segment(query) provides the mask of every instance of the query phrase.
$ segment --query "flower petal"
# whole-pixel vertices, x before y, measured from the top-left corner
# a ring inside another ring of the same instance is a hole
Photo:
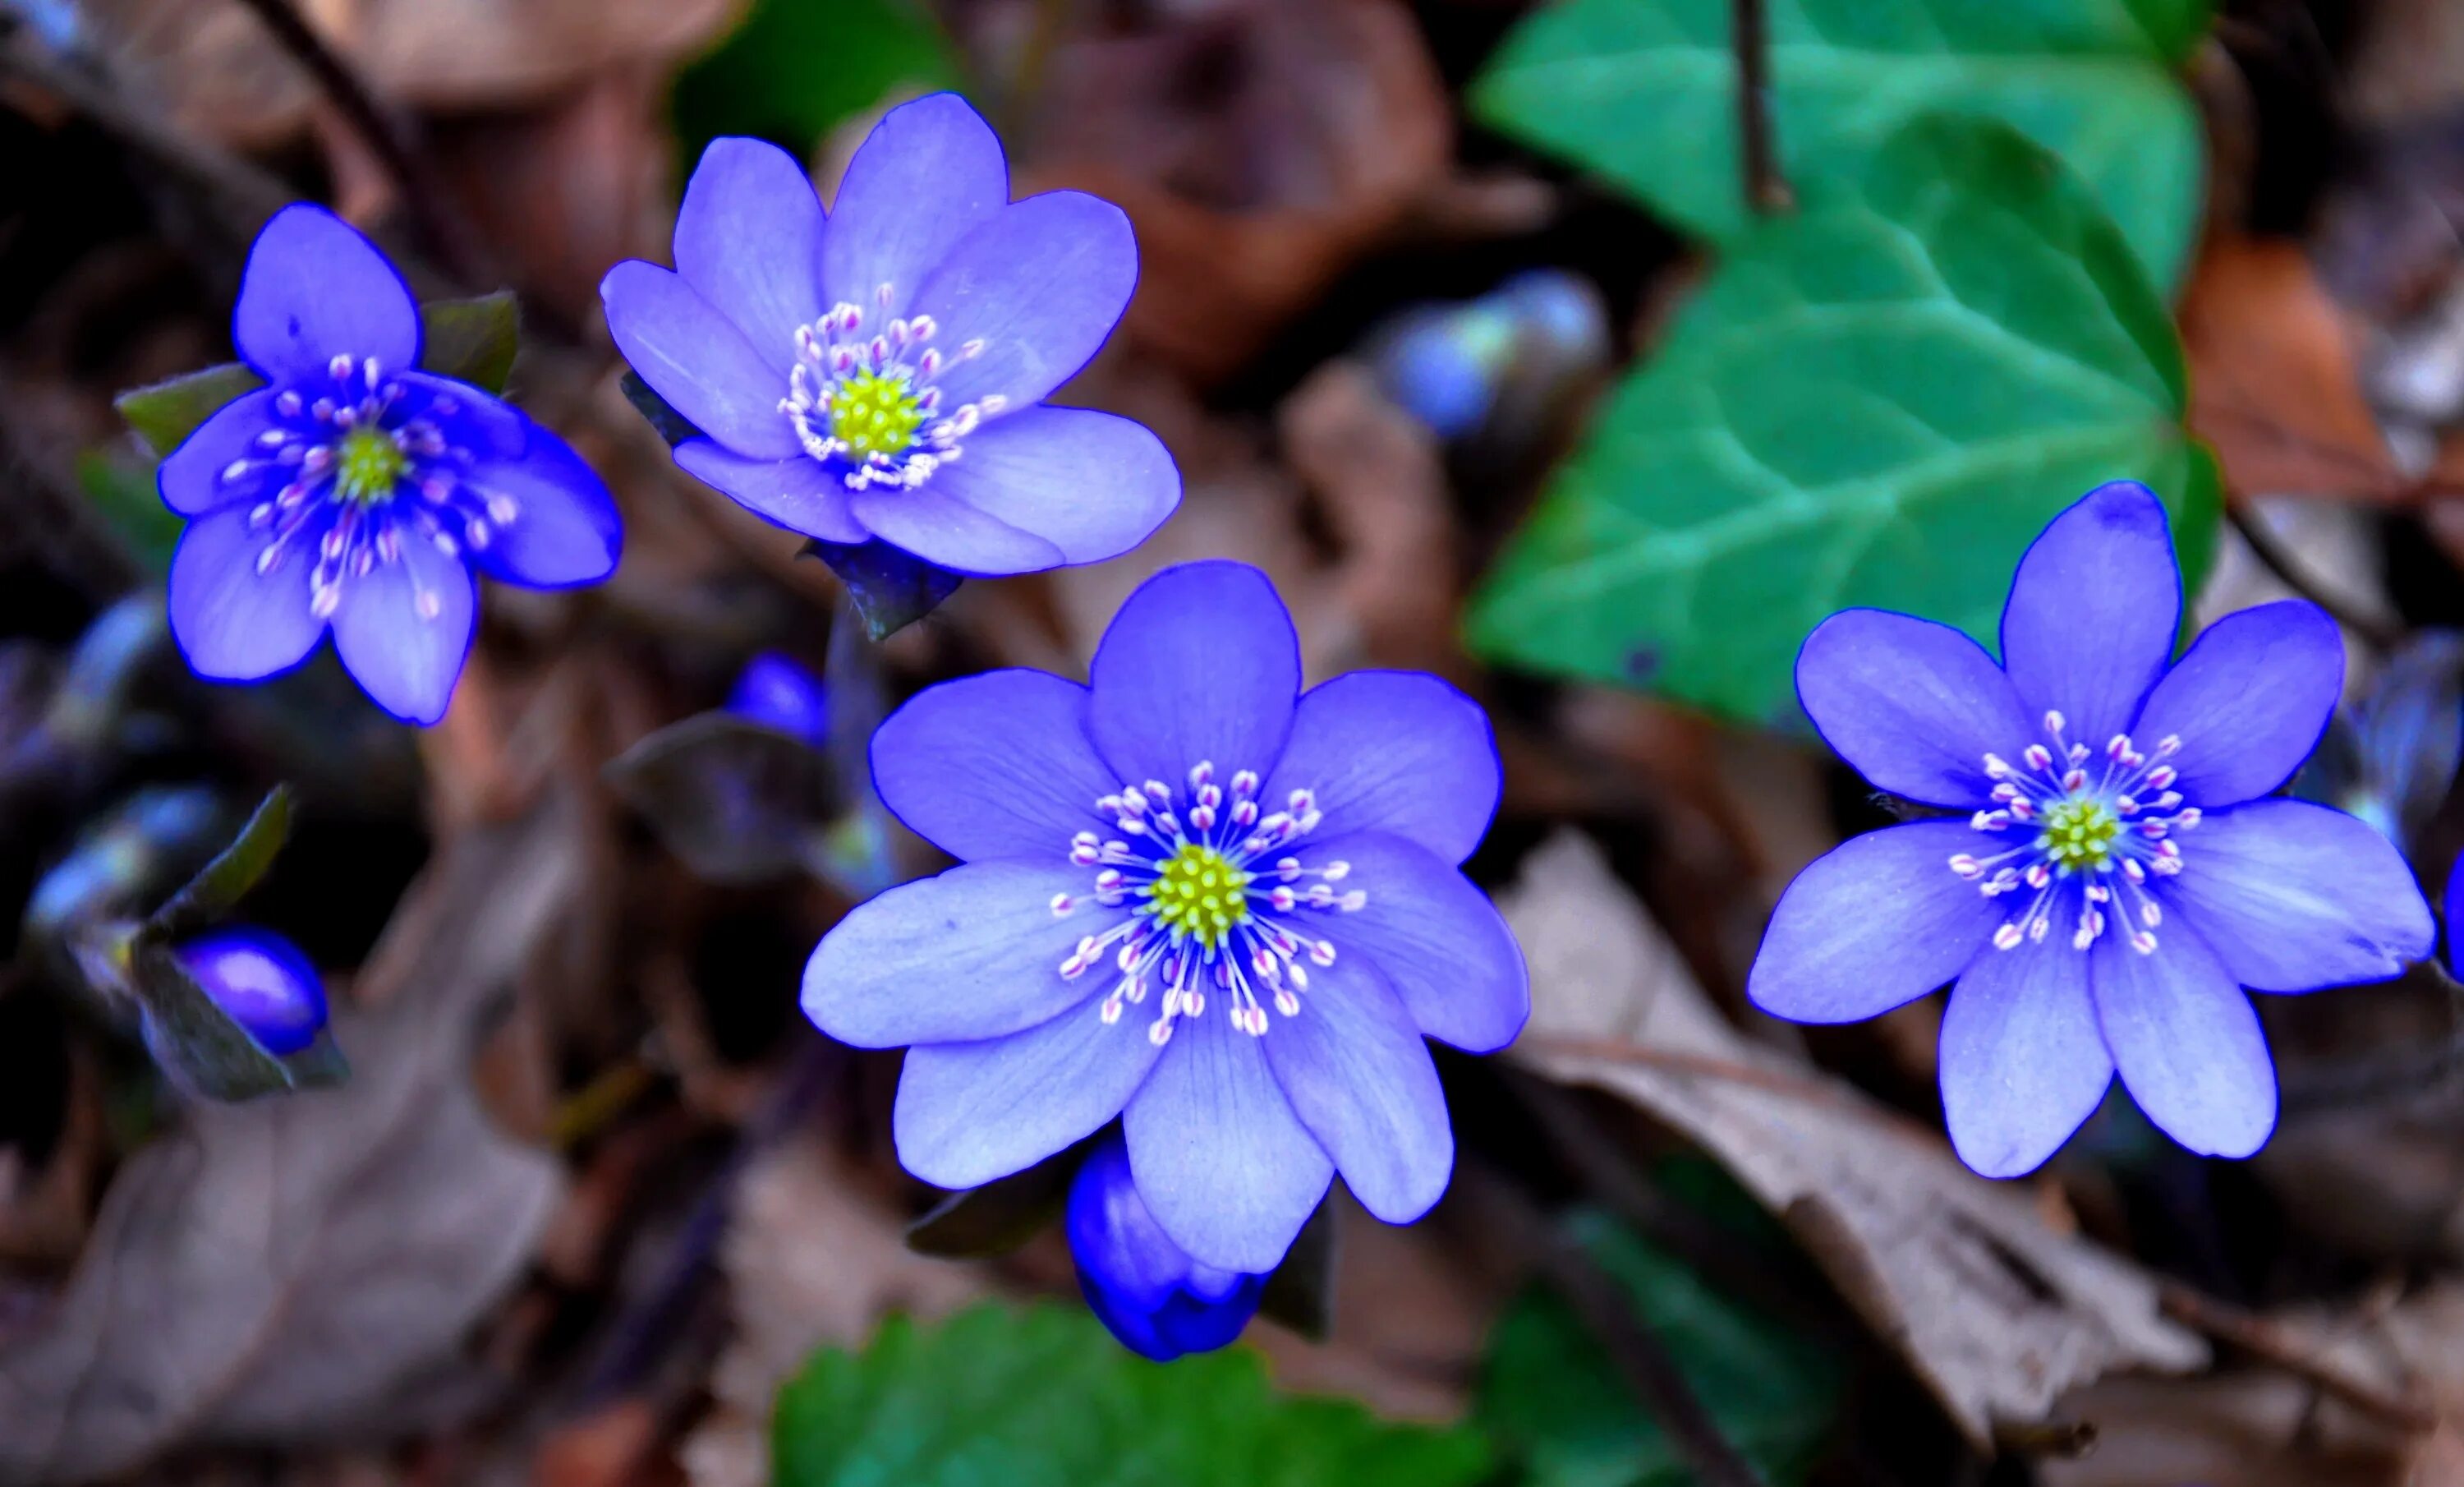
[[[733,323],[674,273],[636,259],[619,263],[603,278],[601,293],[610,333],[634,372],[697,429],[740,455],[776,460],[803,454],[803,447],[779,405],[788,388],[785,374],[746,341]]]
[[[2124,936],[2107,933],[2089,950],[2092,991],[2104,1039],[2128,1092],[2151,1121],[2184,1146],[2204,1156],[2245,1157],[2258,1149],[2272,1131],[2277,1114],[2277,1081],[2260,1024],[2249,999],[2202,937],[2179,925],[2161,935],[2159,948],[2150,955],[2131,950]]]
[[[1358,911],[1315,916],[1303,926],[1335,943],[1338,957],[1373,960],[1420,1032],[1472,1053],[1490,1053],[1512,1042],[1529,1017],[1530,1003],[1527,965],[1518,943],[1487,897],[1447,862],[1415,842],[1385,832],[1358,832],[1320,842],[1310,837],[1297,854],[1314,869],[1339,860],[1350,867],[1341,886],[1365,892],[1368,900]]]
[[[1097,756],[1087,735],[1088,689],[1038,670],[1014,669],[980,674],[928,688],[902,705],[872,735],[870,754],[874,787],[889,809],[916,833],[963,861],[1010,856],[1065,864],[1073,835],[1102,826],[1093,803],[1120,787]],[[1076,892],[1091,884],[1091,871],[1075,869],[1075,883],[1064,891]]]
[[[761,140],[722,137],[710,143],[689,182],[674,229],[673,251],[677,274],[710,304],[730,321],[757,353],[779,369],[781,382],[796,360],[796,331],[820,320],[825,304],[821,283],[825,214],[804,168],[787,152]]]
[[[981,341],[980,353],[955,361],[936,380],[948,408],[1000,395],[1013,411],[1041,400],[1077,373],[1105,343],[1128,303],[1138,277],[1134,236],[1127,216],[1109,201],[1075,191],[1053,191],[1020,201],[972,232],[929,277],[914,306],[935,319],[953,346]]]
[[[1881,610],[1851,610],[1833,614],[1813,631],[1799,653],[1795,672],[1799,700],[1827,744],[1861,775],[1881,789],[1929,804],[1971,808],[1987,803],[1992,788],[1982,762],[1989,751],[2012,758],[2041,733],[2041,721],[2031,718],[2005,674],[1973,639],[1947,626]]]
[[[1062,566],[1067,561],[1059,548],[1043,538],[1024,532],[960,501],[939,488],[937,478],[919,488],[877,487],[849,495],[849,508],[859,522],[878,537],[936,566],[961,573],[990,576],[1040,571]]]
[[[1222,1010],[1211,1006],[1206,1015],[1177,1021],[1163,1057],[1127,1106],[1124,1126],[1136,1184],[1151,1211],[1169,1235],[1198,1261],[1228,1270],[1262,1274],[1275,1268],[1328,1189],[1334,1165],[1293,1110],[1267,1063],[1260,1039],[1233,1029]]]
[[[957,94],[942,92],[891,109],[867,137],[850,161],[833,204],[831,224],[823,245],[823,285],[829,301],[852,303],[865,311],[869,327],[907,313],[929,275],[968,233],[1001,211],[1010,199],[1002,147],[987,123]],[[879,293],[886,284],[891,293],[885,306]]]
[[[233,481],[226,481],[223,475],[236,462],[261,453],[255,443],[260,434],[277,426],[274,413],[275,388],[261,388],[237,397],[215,411],[160,462],[156,477],[164,502],[174,512],[189,518],[238,500],[261,501],[274,477],[274,466],[266,464]]]
[[[2181,612],[2181,580],[2164,510],[2152,492],[2133,482],[2116,481],[2091,492],[2057,518],[2035,540],[2019,565],[2001,620],[2002,661],[2032,719],[2057,710],[2067,721],[2066,738],[2097,749],[2130,725],[2172,653]]]
[[[338,653],[345,667],[381,709],[402,721],[428,726],[444,717],[471,647],[476,621],[476,583],[460,560],[446,555],[429,543],[405,533],[398,560],[343,579],[341,604],[332,621]]]
[[[1133,1017],[1106,1026],[1098,1012],[1105,988],[1085,1002],[1030,1030],[988,1041],[917,1046],[907,1053],[893,1113],[893,1134],[901,1162],[914,1176],[942,1187],[966,1189],[1023,1169],[1100,1129],[1131,1102],[1165,1051],[1148,1038],[1146,1023]]]
[[[1450,863],[1460,863],[1479,846],[1493,817],[1501,791],[1502,770],[1493,730],[1481,705],[1435,675],[1401,671],[1355,671],[1330,679],[1301,696],[1282,759],[1264,795],[1280,802],[1295,788],[1310,788],[1326,815],[1326,832],[1383,832],[1414,841]]]
[[[254,566],[269,536],[250,528],[248,507],[234,504],[189,522],[175,551],[168,578],[168,613],[173,635],[193,672],[211,680],[259,680],[298,665],[316,646],[326,626],[310,612],[308,544],[292,543],[275,565],[261,575]]]
[[[611,494],[594,470],[558,434],[525,418],[526,445],[519,457],[481,464],[463,477],[462,485],[497,506],[489,545],[472,553],[473,562],[493,578],[533,588],[556,588],[601,582],[615,570],[622,549],[622,521]]]
[[[1090,732],[1098,751],[1123,783],[1160,781],[1180,791],[1192,766],[1210,762],[1221,783],[1243,768],[1271,776],[1290,730],[1300,680],[1299,644],[1288,613],[1266,574],[1244,564],[1218,560],[1176,566],[1150,578],[1121,605],[1091,660]]]
[[[1851,839],[1806,867],[1783,893],[1749,975],[1749,1000],[1775,1016],[1805,1023],[1842,1023],[1869,1018],[1923,995],[1962,974],[2004,917],[2005,907],[1949,870],[1948,858],[2002,840],[1960,822],[1935,821],[1888,828]]]
[[[1257,1039],[1291,1108],[1331,1159],[1354,1196],[1377,1218],[1392,1224],[1413,1223],[1437,1203],[1450,1180],[1454,1147],[1444,1097],[1431,1055],[1411,1016],[1375,965],[1358,956],[1312,971],[1297,1017],[1273,1016],[1268,1032]]]
[[[260,232],[248,255],[233,319],[233,340],[245,363],[276,384],[330,380],[329,363],[337,356],[377,360],[385,370],[414,367],[423,346],[418,304],[398,270],[366,237],[323,208],[297,202],[277,211]]]
[[[2206,816],[2183,840],[2184,872],[2156,882],[2163,904],[2194,928],[2240,986],[2283,993],[2386,979],[2432,952],[2436,935],[2430,909],[2401,854],[2375,829],[2341,811],[2300,800],[2260,800]]]
[[[2089,956],[2072,948],[2066,937],[1979,955],[1960,978],[1949,998],[1938,1043],[1941,1089],[1951,1141],[1963,1161],[1981,1175],[1996,1178],[2016,1177],[2039,1167],[2100,1105],[2114,1075],[2089,992]]]
[[[987,424],[963,441],[959,459],[934,472],[929,487],[1015,528],[1049,542],[1069,565],[1098,562],[1126,552],[1149,536],[1173,513],[1182,494],[1179,473],[1160,440],[1146,428],[1127,418],[1089,410],[1036,407]]]
[[[889,890],[853,909],[825,935],[806,965],[803,987],[803,1010],[821,1031],[854,1047],[880,1048],[999,1038],[1037,1026],[1084,1001],[1093,982],[1065,978],[1058,967],[1084,937],[1117,921],[1122,914],[1094,907],[1065,917],[1052,912],[1053,898],[1085,890],[1089,876],[1061,859],[1047,863],[1012,861],[971,863]]]
[[[853,516],[843,477],[801,452],[782,459],[748,458],[732,453],[711,439],[700,438],[679,444],[671,451],[677,465],[758,516],[786,529],[831,543],[861,544],[872,536]]]
[[[2169,735],[2182,739],[2181,752],[2169,761],[2180,773],[2174,788],[2206,809],[2230,806],[2269,793],[2291,778],[2323,735],[2342,690],[2344,655],[2341,633],[2323,610],[2307,601],[2286,600],[2237,611],[2211,626],[2151,693],[2131,732],[2142,750]]]

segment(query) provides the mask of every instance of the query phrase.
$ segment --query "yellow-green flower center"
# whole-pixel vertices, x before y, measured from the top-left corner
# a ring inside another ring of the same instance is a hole
[[[2104,871],[2112,860],[2112,844],[2122,832],[2121,820],[2102,800],[2066,799],[2044,810],[2038,847],[2058,869],[2069,871]]]
[[[362,426],[343,434],[338,443],[334,490],[341,500],[361,504],[371,504],[389,499],[410,465],[408,459],[390,434],[377,428]]]
[[[894,374],[863,373],[842,379],[830,394],[831,433],[858,461],[876,454],[892,455],[908,448],[926,417],[903,369]]]
[[[1248,918],[1247,890],[1249,876],[1214,849],[1188,841],[1161,863],[1157,877],[1149,889],[1155,919],[1213,949],[1220,945],[1231,929]]]

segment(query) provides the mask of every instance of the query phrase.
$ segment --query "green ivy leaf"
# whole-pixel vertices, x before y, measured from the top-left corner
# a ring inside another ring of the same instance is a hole
[[[781,1390],[773,1423],[774,1478],[779,1487],[1465,1487],[1484,1478],[1488,1463],[1484,1442],[1469,1432],[1388,1424],[1350,1402],[1282,1395],[1269,1388],[1256,1355],[1237,1348],[1157,1365],[1125,1351],[1084,1311],[1046,1305],[1019,1311],[987,1304],[928,1328],[898,1318],[885,1323],[863,1354],[823,1350]]]
[[[1841,1413],[1846,1384],[1838,1358],[1782,1321],[1754,1312],[1709,1286],[1697,1272],[1598,1213],[1583,1212],[1571,1221],[1576,1236],[1595,1260],[1617,1281],[1684,1371],[1688,1383],[1728,1438],[1774,1487],[1793,1487],[1806,1479]],[[1637,1407],[1615,1364],[1570,1304],[1554,1292],[1534,1288],[1510,1307],[1492,1331],[1476,1417],[1523,1470],[1522,1487],[1691,1487],[1695,1476],[1654,1419]]]
[[[212,413],[231,401],[265,385],[263,379],[244,366],[233,362],[121,393],[115,400],[115,408],[159,459],[171,452]]]
[[[2003,119],[2060,156],[2091,185],[2162,286],[2177,285],[2195,233],[2202,199],[2202,137],[2195,105],[2176,74],[2209,24],[2210,0],[1770,0],[1771,118],[1782,169],[1801,193],[1830,179],[1855,180],[1897,127],[1926,112],[1974,113]],[[1739,154],[1729,0],[1565,0],[1532,16],[1509,37],[1471,94],[1472,110],[1486,122],[1605,174],[1687,231],[1724,244],[1749,230]]]
[[[2185,571],[2195,584],[2211,556],[2221,503],[2213,459],[2184,433],[2185,364],[2164,305],[2110,221],[2061,164],[2006,125],[1969,118],[1914,123],[1875,158],[1859,189],[1824,194],[1740,237],[1653,358],[1618,388],[1476,595],[1468,623],[1474,647],[1494,659],[1655,690],[1747,721],[1794,725],[1793,657],[1812,626],[1842,607],[1876,606],[1952,623],[1991,647],[2007,585],[2026,545],[2050,519],[2093,487],[2117,477],[2143,480],[2165,498]]]
[[[427,302],[420,307],[424,342],[420,362],[424,370],[474,385],[499,397],[504,393],[519,345],[519,316],[517,300],[510,290],[475,298]]]

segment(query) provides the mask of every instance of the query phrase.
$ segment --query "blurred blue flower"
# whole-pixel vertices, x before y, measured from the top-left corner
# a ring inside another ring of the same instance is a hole
[[[1088,1305],[1124,1345],[1157,1362],[1219,1348],[1236,1340],[1258,1311],[1267,1276],[1209,1267],[1193,1259],[1155,1221],[1134,1184],[1126,1144],[1117,1135],[1106,1138],[1077,1172],[1068,1196],[1065,1227]]]
[[[2411,636],[2387,659],[2358,702],[2335,715],[2317,753],[2293,783],[2295,794],[2341,809],[2371,824],[2406,852],[2450,793],[2464,751],[2464,636],[2451,632],[2430,632]]]
[[[1180,477],[1159,440],[1137,423],[1098,411],[1042,405],[1099,349],[1127,305],[1136,278],[1136,251],[1127,217],[1107,201],[1064,190],[1010,202],[1005,158],[991,129],[958,96],[943,93],[891,110],[854,156],[827,217],[799,162],[776,147],[748,138],[714,141],[692,177],[674,232],[674,273],[636,259],[616,265],[601,285],[610,331],[638,376],[704,434],[675,446],[679,465],[770,522],[827,543],[856,544],[876,537],[931,564],[963,574],[1009,574],[1110,559],[1142,542],[1178,503]]]
[[[2162,507],[2143,486],[2118,482],[2094,491],[2048,525],[2019,565],[2001,620],[2002,666],[1959,631],[1902,614],[1853,610],[1831,616],[1806,641],[1795,671],[1801,702],[1830,745],[1881,789],[1967,815],[1889,828],[1849,841],[1806,868],[1781,898],[1749,979],[1749,997],[1769,1012],[1804,1023],[1848,1022],[1876,1015],[1956,979],[1940,1041],[1940,1076],[1950,1136],[1964,1161],[1986,1176],[2016,1176],[2039,1165],[2101,1102],[2116,1071],[2145,1115],[2182,1144],[2206,1155],[2246,1156],[2265,1143],[2277,1115],[2277,1083],[2258,1018],[2243,989],[2287,992],[2389,977],[2432,948],[2430,911],[2402,857],[2379,832],[2344,813],[2304,802],[2270,798],[2315,747],[2340,692],[2343,653],[2334,622],[2308,602],[2272,603],[2227,616],[2168,668],[2182,608],[2180,581]]]
[[[826,743],[830,733],[827,691],[823,681],[796,660],[776,651],[757,654],[739,675],[723,707],[726,712],[764,724],[819,748]]]
[[[864,1048],[910,1045],[894,1115],[901,1161],[926,1182],[964,1188],[1023,1168],[1122,1117],[1134,1181],[1156,1223],[1193,1259],[1221,1271],[1272,1270],[1338,1171],[1366,1209],[1391,1223],[1417,1219],[1446,1187],[1454,1147],[1425,1035],[1478,1053],[1504,1047],[1521,1029],[1529,1006],[1523,958],[1496,909],[1456,868],[1483,837],[1498,801],[1501,768],[1480,706],[1432,676],[1353,672],[1303,694],[1291,618],[1264,573],[1218,561],[1166,569],[1130,596],[1096,651],[1089,687],[1028,669],[995,672],[927,689],[888,720],[872,738],[874,784],[892,813],[964,865],[877,897],[830,930],[806,967],[804,1010],[825,1032]]]
[[[233,320],[233,339],[245,363],[269,384],[225,404],[162,462],[158,478],[165,502],[189,520],[168,575],[171,630],[192,669],[212,680],[260,680],[302,663],[330,626],[341,661],[381,708],[406,721],[431,724],[444,715],[474,633],[477,589],[472,569],[522,587],[554,588],[597,582],[614,569],[621,541],[619,515],[603,482],[562,440],[480,388],[416,369],[423,344],[419,307],[393,266],[359,233],[319,207],[294,204],[270,220],[251,250]]]
[[[327,1023],[328,1008],[321,981],[302,953],[284,937],[257,927],[231,926],[209,932],[177,946],[172,955],[201,988],[268,1054],[282,1057],[308,1048]]]

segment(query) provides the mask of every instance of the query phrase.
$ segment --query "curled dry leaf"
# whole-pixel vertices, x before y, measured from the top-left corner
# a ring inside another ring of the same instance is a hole
[[[2156,1280],[2126,1260],[2047,1224],[2025,1187],[1992,1184],[1961,1167],[1941,1140],[1876,1105],[1849,1085],[1754,1045],[1722,1021],[1650,916],[1616,879],[1596,846],[1568,832],[1541,846],[1502,905],[1531,965],[1535,1010],[1516,1055],[1551,1076],[1616,1093],[1701,1145],[1793,1231],[1859,1315],[1901,1354],[1958,1427],[1980,1450],[1990,1450],[1997,1427],[2042,1422],[2063,1392],[2118,1369],[2194,1369],[2207,1358],[2204,1343],[2160,1314]]]
[[[568,801],[558,799],[517,825],[474,831],[456,840],[407,898],[365,980],[396,983],[372,1012],[336,1014],[358,1066],[348,1086],[246,1105],[198,1108],[121,1169],[71,1283],[45,1314],[0,1334],[0,1482],[74,1483],[124,1471],[174,1446],[382,1436],[420,1427],[483,1398],[487,1378],[460,1357],[465,1336],[527,1265],[562,1184],[558,1163],[490,1127],[467,1077],[476,1020],[517,973],[573,893],[580,870]]]

